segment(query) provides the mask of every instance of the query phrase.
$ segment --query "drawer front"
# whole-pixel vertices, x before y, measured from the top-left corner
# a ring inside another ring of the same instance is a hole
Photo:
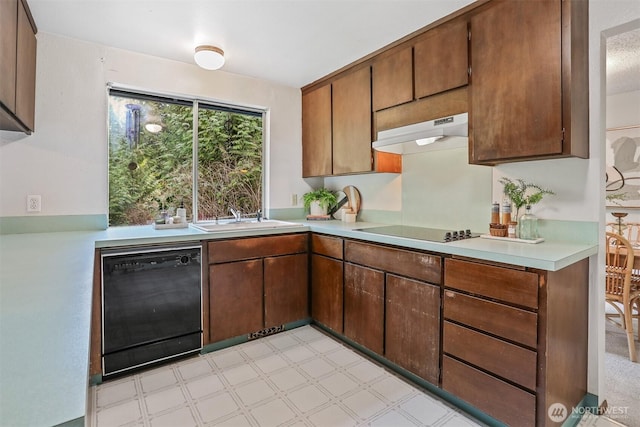
[[[444,296],[444,318],[466,325],[533,348],[537,347],[537,317],[535,313],[498,303],[462,294],[445,289]]]
[[[345,243],[345,260],[388,272],[413,278],[434,284],[441,284],[441,257],[417,252],[380,246],[347,240]]]
[[[486,413],[510,426],[534,426],[536,419],[536,398],[534,394],[525,391],[449,357],[443,356],[442,388],[476,407]]]
[[[311,236],[311,252],[337,259],[343,259],[343,247],[344,241],[340,238],[326,236],[313,233]]]
[[[445,321],[443,329],[443,351],[449,354],[529,389],[535,391],[536,386],[537,356],[536,352],[521,347],[449,322]]]
[[[208,242],[208,255],[210,264],[236,261],[240,260],[299,253],[304,253],[308,251],[308,236],[305,232],[300,234],[294,234],[270,236],[265,236],[214,241]]]
[[[445,277],[444,282],[446,287],[461,290],[506,302],[534,309],[538,308],[538,274],[529,272],[453,259],[445,259]]]

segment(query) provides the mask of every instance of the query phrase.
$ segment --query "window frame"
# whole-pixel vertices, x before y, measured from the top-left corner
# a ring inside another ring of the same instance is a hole
[[[267,207],[269,166],[268,147],[269,112],[268,108],[237,103],[232,103],[211,98],[163,92],[157,92],[108,82],[106,91],[107,111],[106,117],[108,122],[109,97],[113,96],[128,97],[136,99],[170,103],[187,106],[191,106],[193,119],[192,126],[192,210],[191,215],[193,224],[204,224],[213,222],[215,220],[198,220],[198,177],[199,169],[198,154],[199,140],[198,129],[200,104],[212,109],[261,117],[262,123],[262,147],[261,209],[265,213]],[[109,167],[107,167],[107,183],[109,180]],[[107,205],[109,208],[109,194],[107,190]],[[109,163],[109,157],[106,162]]]

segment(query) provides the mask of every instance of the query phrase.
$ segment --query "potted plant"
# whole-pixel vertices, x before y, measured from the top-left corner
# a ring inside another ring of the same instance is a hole
[[[305,209],[309,209],[311,215],[327,215],[328,210],[337,204],[337,197],[335,193],[325,188],[320,188],[304,194],[303,197],[303,201]]]
[[[504,185],[503,193],[511,202],[515,206],[516,212],[515,218],[519,218],[519,212],[520,208],[533,205],[541,201],[545,194],[552,195],[556,194],[552,191],[547,189],[544,189],[537,185],[532,183],[528,183],[521,179],[517,179],[514,181],[506,177],[502,177],[499,182]]]

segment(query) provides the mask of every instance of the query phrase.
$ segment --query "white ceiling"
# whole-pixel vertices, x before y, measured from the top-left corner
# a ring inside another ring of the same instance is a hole
[[[193,49],[200,44],[216,45],[225,51],[226,62],[223,71],[255,77],[295,87],[302,87],[472,2],[470,0],[154,0],[27,0],[39,31],[57,34],[105,45],[193,64]]]
[[[28,0],[39,31],[57,34],[91,42],[193,64],[193,49],[200,44],[213,44],[225,50],[226,62],[223,71],[259,78],[294,87],[302,87],[440,18],[473,2],[473,0],[154,0]],[[609,38],[607,42],[608,64],[607,94],[640,90],[640,29]]]

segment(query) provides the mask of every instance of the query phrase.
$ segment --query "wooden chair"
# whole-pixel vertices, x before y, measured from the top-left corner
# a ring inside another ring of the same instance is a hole
[[[638,314],[633,314],[634,305],[637,311],[640,305],[640,288],[632,285],[632,270],[634,259],[634,249],[627,239],[615,233],[606,232],[606,301],[614,307],[617,313],[606,314],[606,319],[626,331],[631,362],[637,362],[633,330],[633,317],[638,317]]]

